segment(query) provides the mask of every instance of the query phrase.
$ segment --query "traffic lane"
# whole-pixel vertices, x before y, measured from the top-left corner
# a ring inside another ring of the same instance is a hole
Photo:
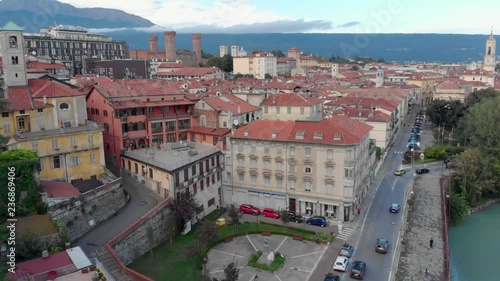
[[[317,232],[328,233],[332,232],[337,231],[338,226],[329,222],[329,224],[327,227],[323,227],[312,225],[305,224],[305,220],[300,223],[293,222],[291,221],[286,224],[287,227],[291,227],[301,229]],[[283,225],[282,219],[277,219],[265,217],[261,215],[256,216],[249,214],[241,214],[240,223],[249,222],[264,222],[277,225]],[[231,219],[227,211],[223,216],[226,220],[231,221]]]

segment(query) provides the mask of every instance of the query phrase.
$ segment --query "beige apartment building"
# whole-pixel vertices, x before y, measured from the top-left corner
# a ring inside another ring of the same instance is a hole
[[[237,74],[252,75],[258,79],[265,79],[265,75],[268,74],[273,77],[277,76],[277,58],[270,53],[255,53],[255,54],[244,56],[233,57],[233,73]]]
[[[261,104],[262,119],[271,120],[286,120],[293,121],[301,119],[311,119],[309,118],[317,119],[322,118],[323,108],[323,101],[319,99],[307,96],[306,94],[292,93],[282,93],[278,94],[273,94],[268,98],[263,100]]]
[[[229,150],[226,154],[226,171],[223,187],[223,194],[226,204],[238,204],[249,203],[261,208],[270,207],[277,210],[286,209],[309,216],[320,215],[327,217],[331,221],[350,221],[368,189],[370,169],[375,162],[375,153],[371,153],[369,135],[372,127],[344,116],[335,116],[334,118],[317,121],[286,121],[258,120],[239,129],[230,136]]]
[[[458,100],[462,102],[464,102],[464,101],[466,97],[466,90],[465,88],[461,88],[458,84],[452,81],[448,80],[446,80],[437,85],[436,88],[434,95],[433,100],[445,100],[449,101],[454,100]]]

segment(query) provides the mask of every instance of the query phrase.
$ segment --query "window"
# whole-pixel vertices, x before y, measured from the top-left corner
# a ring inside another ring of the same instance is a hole
[[[256,145],[254,144],[252,144],[251,149],[251,153],[256,153]]]
[[[61,103],[59,107],[61,110],[68,110],[69,109],[69,105],[66,103]]]
[[[202,138],[203,141],[206,141],[206,135],[203,135]]]
[[[281,162],[276,162],[276,170],[279,171],[283,171],[283,163]]]
[[[264,152],[265,154],[269,154],[270,153],[270,149],[269,146],[266,145],[264,148]]]
[[[280,114],[280,107],[276,107],[275,110],[276,108],[276,114]]]
[[[283,186],[283,179],[281,178],[276,178],[276,187],[278,188],[282,188]]]
[[[108,115],[108,114],[107,110],[103,110],[103,114],[106,118]]]
[[[282,148],[283,147],[279,146],[276,148],[277,152],[278,155],[282,155]]]
[[[5,118],[9,117],[9,112],[2,112],[2,117]]]
[[[52,156],[52,167],[53,169],[57,169],[61,167],[60,156]]]
[[[52,139],[52,144],[54,149],[59,149],[58,144],[58,139]]]
[[[295,148],[296,147],[292,146],[290,148],[290,156],[294,156],[295,154]]]
[[[231,181],[232,180],[231,173],[232,172],[226,172],[226,179],[227,181]]]
[[[72,156],[71,159],[71,164],[72,168],[74,166],[79,166],[81,164],[81,160],[80,156]]]
[[[188,169],[184,169],[184,182],[188,181],[189,177],[188,179]]]
[[[257,168],[257,159],[251,159],[251,168]]]
[[[205,180],[203,178],[200,182],[200,190],[204,190],[204,184]]]
[[[16,36],[9,36],[9,47],[12,48],[16,48],[18,47],[18,43],[17,38]]]
[[[98,115],[99,115],[99,109],[95,109],[95,114]]]
[[[268,114],[268,106],[265,106],[264,109],[264,113],[267,114]]]
[[[304,188],[306,192],[310,192],[312,187],[312,185],[311,181],[304,181]]]
[[[45,121],[43,111],[38,111],[37,115],[38,127],[40,128],[44,128],[45,126]]]
[[[11,59],[11,64],[14,65],[18,65],[19,63],[19,61],[18,56],[12,56]]]
[[[238,161],[238,166],[240,167],[244,167],[244,159],[243,158],[239,158]]]
[[[88,135],[88,140],[90,148],[91,147],[93,147],[94,143],[93,135],[89,134],[91,135]]]
[[[44,171],[45,169],[45,158],[40,158],[40,171]]]
[[[305,148],[305,153],[306,157],[311,157],[311,148]]]
[[[8,122],[4,122],[3,125],[3,129],[4,133],[8,134],[9,133],[11,132],[10,123]]]
[[[327,152],[327,159],[329,160],[333,160],[333,151],[332,149],[328,149]]]
[[[352,178],[353,176],[353,169],[347,168],[345,168],[345,173],[344,177],[347,178]]]
[[[305,110],[304,107],[301,107],[300,110],[300,115],[304,115],[305,114]]]
[[[327,167],[326,168],[326,175],[329,176],[333,176],[334,168],[331,166]]]
[[[288,181],[288,185],[289,189],[295,189],[296,187],[296,180],[294,179],[289,179]]]
[[[296,167],[295,163],[289,163],[289,172],[295,173],[296,171]]]
[[[211,177],[212,181],[212,184],[215,184],[215,176],[213,173]]]
[[[238,175],[239,183],[244,183],[244,174],[240,174]]]
[[[75,136],[71,136],[70,138],[71,146],[77,146],[76,139],[76,137]]]
[[[227,128],[227,122],[223,122],[223,127],[226,128]]]
[[[197,185],[195,182],[193,185],[193,194],[196,194],[197,192]]]
[[[306,164],[305,167],[305,173],[311,173],[312,169],[311,170],[311,165],[310,164]]]
[[[257,183],[257,176],[255,175],[251,175],[251,183],[252,185],[256,185]]]
[[[270,176],[264,176],[264,185],[268,187],[272,186],[271,185],[271,180]]]
[[[264,169],[270,169],[270,161],[269,160],[265,160],[264,163]]]
[[[287,109],[287,114],[291,114],[291,110],[292,111],[290,106],[288,106]]]
[[[346,150],[345,153],[345,160],[348,161],[352,161],[352,150]]]
[[[95,163],[96,162],[96,158],[95,154],[91,154],[89,155],[90,159],[90,163]]]
[[[325,186],[326,190],[326,194],[333,194],[333,184],[331,183],[327,183]]]
[[[31,143],[32,147],[32,150],[38,151],[38,142],[33,142]]]
[[[208,201],[208,207],[210,207],[214,205],[215,203],[215,197],[211,199]]]

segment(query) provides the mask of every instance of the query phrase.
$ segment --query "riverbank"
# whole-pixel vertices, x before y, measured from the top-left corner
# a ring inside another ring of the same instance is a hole
[[[469,216],[485,208],[500,202],[500,198],[496,198],[498,199],[493,199],[486,202],[475,207],[470,209],[469,212]]]

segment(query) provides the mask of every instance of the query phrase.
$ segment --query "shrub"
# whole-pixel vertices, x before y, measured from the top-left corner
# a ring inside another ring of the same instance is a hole
[[[442,146],[438,145],[434,145],[434,146],[426,148],[424,151],[425,151],[425,155],[427,158],[438,159],[444,159],[444,158],[446,155],[446,149]]]

